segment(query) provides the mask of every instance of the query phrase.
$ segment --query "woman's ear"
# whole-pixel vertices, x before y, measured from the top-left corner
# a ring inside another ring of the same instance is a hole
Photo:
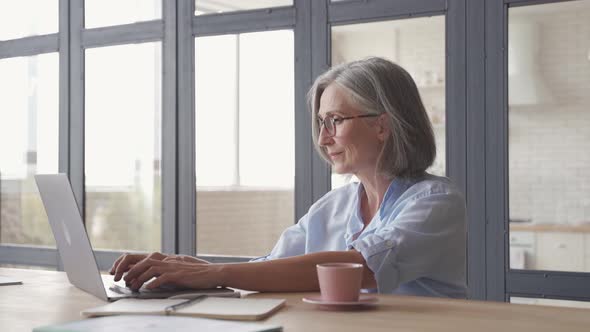
[[[378,139],[383,143],[389,135],[390,133],[389,117],[386,113],[382,113],[377,119],[377,121],[376,125],[377,129]]]

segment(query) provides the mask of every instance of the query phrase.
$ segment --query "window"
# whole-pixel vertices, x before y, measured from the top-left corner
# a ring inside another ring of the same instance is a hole
[[[561,3],[509,8],[509,52],[508,56],[509,120],[510,260],[510,268],[518,269],[573,271],[590,271],[590,153],[590,113],[587,106],[590,102],[588,91],[590,87],[590,45],[588,37],[590,30],[590,1],[575,1]]]
[[[58,0],[46,0],[42,1],[30,0],[21,0],[17,1],[9,0],[0,0],[0,41],[32,36],[55,33],[58,31]]]
[[[433,166],[427,171],[436,175],[445,175],[445,66],[445,22],[443,16],[409,19],[381,22],[334,26],[332,30],[332,65],[361,59],[370,56],[380,56],[395,62],[400,65],[410,73],[417,85],[434,130],[437,150],[437,156]],[[333,173],[332,178],[332,187],[336,188],[353,179],[348,175],[341,175]]]
[[[58,58],[56,52],[28,57],[20,57],[0,60],[0,91],[4,91],[0,100],[0,243],[44,245],[54,246],[54,240],[35,184],[34,175],[40,173],[56,173],[58,168]]]
[[[289,6],[293,4],[293,0],[242,0],[238,1],[228,0],[195,0],[195,14],[198,15],[207,14],[248,10],[284,6]]]
[[[92,28],[133,23],[144,21],[162,19],[162,0],[84,0],[85,12],[85,28]]]
[[[293,224],[294,208],[294,80],[293,31],[272,31],[196,38],[195,45],[196,73],[196,161],[197,187],[197,253],[202,254],[233,255],[261,255],[270,251],[284,228]]]
[[[382,1],[335,0],[327,1],[253,0],[241,1],[84,0],[0,1],[0,253],[18,251],[19,264],[57,266],[55,248],[19,248],[32,245],[55,246],[32,176],[40,172],[71,171],[75,194],[86,193],[85,222],[102,270],[124,250],[163,250],[193,255],[196,237],[198,254],[258,256],[268,253],[283,230],[306,212],[310,205],[330,189],[331,174],[312,147],[304,95],[315,77],[333,64],[371,55],[388,57],[408,69],[416,81],[434,127],[439,157],[430,172],[450,175],[465,192],[469,214],[469,285],[471,298],[505,301],[506,296],[572,298],[584,294],[589,258],[587,144],[590,126],[583,105],[588,105],[590,58],[588,1]],[[510,238],[510,269],[506,269],[503,243]],[[529,84],[523,84],[522,70],[539,75]],[[193,205],[192,170],[196,170],[197,197]],[[185,75],[195,70],[196,88]],[[333,177],[334,188],[346,181]],[[14,261],[0,254],[1,264]],[[69,11],[59,9],[59,3],[69,4]],[[241,260],[237,257],[214,257],[221,260]],[[186,42],[197,36],[194,49]],[[195,213],[198,231],[192,231]],[[52,258],[40,262],[38,254]],[[160,194],[162,182],[168,195]],[[192,97],[196,112],[193,123]],[[100,28],[90,33],[83,28]],[[134,26],[112,28],[125,23]]]
[[[161,150],[161,43],[145,43],[140,44],[88,49],[86,53],[85,144],[86,225],[93,248],[151,251],[160,250],[161,236],[161,174],[160,170]]]

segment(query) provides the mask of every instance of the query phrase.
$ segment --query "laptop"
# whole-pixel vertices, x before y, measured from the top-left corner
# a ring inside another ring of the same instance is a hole
[[[161,289],[150,290],[143,287],[138,291],[133,291],[129,288],[114,282],[112,275],[101,275],[73,193],[69,180],[65,174],[50,174],[48,175],[34,175],[42,200],[57,246],[61,258],[70,283],[77,287],[106,301],[112,301],[124,298],[167,298],[175,296],[182,298],[191,298],[201,295],[239,297],[239,292],[226,288],[205,289],[201,290],[160,288]]]

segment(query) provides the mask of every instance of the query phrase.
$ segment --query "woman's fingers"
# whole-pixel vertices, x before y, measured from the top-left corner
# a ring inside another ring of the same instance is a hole
[[[109,272],[110,272],[111,275],[114,275],[117,267],[118,266],[120,262],[126,254],[119,256],[115,261],[112,266]]]
[[[145,270],[135,278],[130,280],[130,288],[136,290],[142,287],[143,283],[144,284],[153,278],[157,278],[164,275],[169,275],[164,280],[168,280],[167,278],[170,278],[170,274],[180,274],[185,275],[190,271],[190,267],[185,264],[181,263],[158,261],[152,261],[153,265],[144,265]],[[156,284],[161,285],[161,281]],[[152,281],[147,285],[151,285]],[[153,286],[147,288],[153,288]]]
[[[142,274],[149,268],[152,266],[156,265],[161,264],[164,262],[162,261],[149,258],[145,258],[137,263],[128,271],[124,278],[123,278],[128,286],[132,283],[132,281]]]
[[[144,286],[149,289],[154,289],[165,286],[177,286],[185,288],[191,288],[195,289],[206,288],[211,288],[209,287],[204,287],[201,283],[200,279],[194,271],[189,267],[181,267],[168,270],[164,271]]]
[[[162,266],[151,266],[140,275],[131,282],[130,288],[135,290],[141,288],[142,285],[146,282],[154,277],[158,277],[162,274],[162,270],[166,268]]]
[[[145,288],[152,289],[167,285],[178,286],[187,288],[202,289],[214,288],[220,285],[219,271],[209,264],[179,263],[168,263],[170,268],[167,267],[159,271],[159,276],[155,276],[155,279],[146,284]]]
[[[160,287],[164,285],[178,285],[177,282],[177,277],[178,273],[164,273],[150,282],[150,283],[146,284],[146,288],[151,289],[155,289]]]
[[[112,267],[110,273],[115,275],[114,277],[114,281],[119,281],[125,272],[133,268],[136,263],[148,258],[156,260],[163,260],[168,256],[159,252],[155,252],[148,255],[146,254],[125,254],[121,256],[114,262]]]
[[[130,254],[126,254],[118,258],[118,264],[116,261],[116,265],[114,269],[114,281],[119,281],[125,272],[127,272],[132,266],[145,257],[145,255]]]
[[[147,281],[146,288],[151,289],[159,287],[166,284],[189,287],[190,288],[208,288],[215,287],[219,281],[215,274],[215,269],[213,269],[213,265],[201,263],[202,261],[193,259],[189,256],[169,256],[159,260],[162,256],[156,256],[153,258],[148,257],[136,263],[133,267],[129,269],[124,279],[129,287],[135,290],[140,289]],[[125,263],[125,259],[123,259],[120,265]]]

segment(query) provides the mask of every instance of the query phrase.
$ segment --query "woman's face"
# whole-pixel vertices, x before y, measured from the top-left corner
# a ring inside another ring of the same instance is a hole
[[[382,117],[356,118],[335,122],[335,133],[332,137],[323,126],[321,126],[318,141],[319,145],[325,149],[332,163],[333,170],[340,174],[354,174],[360,178],[373,175],[376,170],[376,165],[385,137],[385,131],[381,123]],[[328,116],[334,116],[335,119],[365,114],[352,102],[345,89],[335,84],[330,84],[324,91],[320,99],[320,106],[317,117],[324,119]]]

